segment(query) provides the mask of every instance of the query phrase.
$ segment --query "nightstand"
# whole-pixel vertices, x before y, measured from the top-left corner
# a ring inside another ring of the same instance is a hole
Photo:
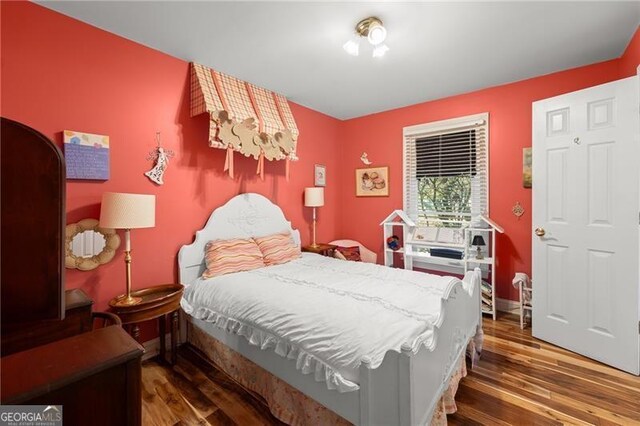
[[[161,360],[165,362],[165,349],[166,317],[169,316],[171,321],[171,364],[175,364],[177,359],[177,353],[178,311],[180,307],[180,301],[184,287],[179,284],[166,284],[143,289],[132,292],[130,296],[142,298],[141,302],[135,305],[127,306],[116,306],[117,298],[112,299],[109,303],[112,312],[119,316],[124,328],[131,334],[134,339],[138,340],[140,336],[139,323],[149,320],[158,318],[159,322],[160,356]]]
[[[309,252],[323,255],[324,256],[333,257],[334,251],[338,246],[330,244],[319,243],[314,247],[310,245],[305,246],[301,247],[303,252]]]

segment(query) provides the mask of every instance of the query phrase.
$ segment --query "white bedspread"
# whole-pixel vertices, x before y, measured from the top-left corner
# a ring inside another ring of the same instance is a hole
[[[372,368],[378,368],[388,350],[400,351],[402,345],[406,344],[416,351],[423,345],[433,351],[433,328],[443,314],[441,299],[446,290],[460,280],[450,277],[444,277],[365,263],[344,261],[304,252],[302,257],[289,263],[207,279],[198,279],[186,288],[181,303],[184,310],[193,317],[212,323],[230,332],[245,336],[251,343],[297,361],[297,368],[306,374],[313,373],[317,381],[326,381],[328,387],[343,392],[358,390],[359,363],[365,356],[371,360]],[[464,287],[471,294],[470,284],[465,282]]]

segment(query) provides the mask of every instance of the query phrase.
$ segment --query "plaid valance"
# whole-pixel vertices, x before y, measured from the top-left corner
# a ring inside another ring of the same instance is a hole
[[[297,161],[296,148],[299,133],[292,113],[285,97],[280,95],[201,65],[192,63],[191,70],[191,117],[207,112],[210,116],[209,137],[209,146],[227,150],[225,169],[233,178],[233,152],[237,151],[246,156],[251,156],[258,160],[258,172],[263,178],[264,168],[264,160],[287,160],[287,178],[289,161]]]

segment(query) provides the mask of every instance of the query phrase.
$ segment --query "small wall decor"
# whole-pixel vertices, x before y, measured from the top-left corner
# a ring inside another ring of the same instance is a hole
[[[270,161],[285,160],[285,176],[289,181],[290,162],[299,160],[296,152],[299,133],[290,105],[284,96],[198,64],[191,63],[191,98],[190,113],[191,117],[204,113],[209,114],[209,147],[226,150],[224,170],[233,180],[234,176],[234,152],[239,152],[246,157],[252,157],[258,162],[256,172],[264,180],[265,160]]]
[[[366,168],[356,169],[356,196],[389,196],[389,167],[375,167],[373,168]]]
[[[516,202],[516,203],[512,208],[512,212],[518,219],[523,215],[525,211],[522,205],[518,202]]]
[[[65,235],[65,268],[78,269],[82,271],[87,271],[92,270],[103,264],[106,264],[114,258],[116,249],[120,246],[120,239],[114,229],[103,228],[99,226],[99,221],[95,219],[83,219],[76,223],[70,224],[66,226]]]
[[[162,148],[160,140],[160,132],[156,132],[156,141],[157,145],[156,149],[150,152],[146,160],[155,160],[155,164],[152,169],[144,173],[149,179],[159,185],[163,185],[163,175],[168,165],[170,157],[171,158],[175,155],[173,151]]]
[[[372,163],[368,158],[368,154],[365,152],[363,152],[360,158],[360,159],[363,163],[363,164],[367,165],[371,165]]]
[[[85,133],[67,130],[64,130],[63,135],[64,148],[66,167],[66,178],[71,179],[94,180],[108,180],[110,176],[109,153],[109,136]]]
[[[531,147],[527,148],[523,148],[523,188],[532,188],[532,148]]]
[[[315,186],[319,186],[323,187],[326,186],[326,166],[324,165],[316,164],[314,168],[314,182]]]

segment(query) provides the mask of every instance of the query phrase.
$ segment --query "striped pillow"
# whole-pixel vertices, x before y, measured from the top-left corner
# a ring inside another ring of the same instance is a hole
[[[285,263],[300,257],[301,252],[299,247],[295,245],[290,233],[280,233],[258,238],[254,238],[257,244],[264,257],[264,263],[267,265],[273,265]]]
[[[235,239],[210,241],[205,248],[205,257],[206,269],[202,276],[204,279],[221,275],[260,268],[265,266],[262,254],[256,243],[251,237],[247,239]]]

